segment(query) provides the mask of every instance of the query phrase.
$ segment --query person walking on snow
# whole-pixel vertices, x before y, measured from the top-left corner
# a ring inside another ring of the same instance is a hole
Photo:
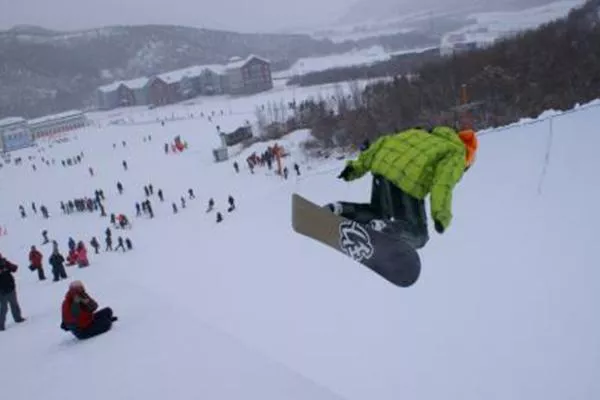
[[[22,316],[21,310],[18,301],[16,291],[16,286],[14,278],[12,274],[16,272],[18,268],[16,265],[6,260],[0,253],[0,331],[5,331],[5,321],[9,306],[14,320],[17,324],[26,321]]]
[[[86,291],[85,287],[81,281],[73,281],[70,285],[62,304],[62,321],[60,327],[64,330],[70,332],[76,337],[81,340],[90,338],[106,332],[111,329],[113,322],[117,321],[117,317],[113,315],[112,308],[104,308],[98,311],[98,304]]]
[[[93,249],[94,247],[95,254],[99,254],[99,250],[100,244],[95,236],[93,237],[92,238],[90,242],[90,246],[91,245]]]
[[[416,250],[425,246],[429,239],[424,199],[429,193],[431,213],[435,229],[439,234],[443,234],[450,225],[452,218],[452,196],[454,187],[473,163],[478,146],[476,135],[472,130],[456,131],[450,127],[437,126],[431,132],[418,128],[411,129],[394,135],[382,137],[363,151],[356,160],[349,161],[337,178],[347,181],[352,181],[360,178],[370,171],[373,176],[371,202],[366,204],[346,202],[332,203],[325,205],[334,213],[404,240]]]
[[[123,238],[120,235],[117,239],[118,243],[116,249],[115,247],[115,251],[117,251],[121,248],[124,253],[126,250],[124,244]]]
[[[40,282],[46,279],[42,264],[43,255],[37,250],[35,246],[31,246],[31,249],[29,254],[30,268],[31,271],[37,271]]]
[[[49,259],[49,263],[52,267],[52,273],[54,278],[53,281],[56,282],[62,279],[67,279],[67,276],[64,264],[66,259],[60,254],[57,243],[53,244],[53,251]]]

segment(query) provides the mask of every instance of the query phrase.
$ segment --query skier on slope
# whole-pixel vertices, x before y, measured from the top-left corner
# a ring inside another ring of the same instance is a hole
[[[458,132],[448,126],[437,126],[431,132],[417,127],[394,135],[382,137],[363,151],[356,160],[349,161],[337,178],[347,181],[358,179],[370,171],[373,175],[371,202],[365,204],[345,202],[330,203],[325,205],[336,214],[363,224],[368,224],[374,229],[399,237],[416,249],[423,248],[429,239],[424,199],[430,193],[431,213],[436,231],[441,234],[449,227],[452,217],[452,191],[465,172],[472,165],[478,146],[476,135],[471,129]]]

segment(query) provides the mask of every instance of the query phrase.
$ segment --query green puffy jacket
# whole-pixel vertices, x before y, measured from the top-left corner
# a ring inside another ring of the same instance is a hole
[[[382,137],[374,143],[355,160],[347,163],[353,168],[348,180],[358,179],[368,172],[381,175],[397,186],[406,193],[418,199],[424,199],[430,192],[431,216],[447,228],[452,220],[452,190],[463,174],[466,166],[465,160],[466,154],[465,146],[455,131],[448,127],[436,127],[431,133],[418,129],[411,129],[395,135]]]

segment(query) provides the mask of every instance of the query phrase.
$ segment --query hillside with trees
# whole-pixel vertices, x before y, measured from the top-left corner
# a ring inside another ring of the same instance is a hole
[[[491,47],[457,55],[426,63],[411,78],[400,76],[367,86],[364,91],[357,90],[351,95],[290,105],[295,109],[294,117],[284,123],[273,124],[268,131],[271,136],[293,128],[310,128],[323,145],[340,145],[357,144],[366,138],[373,138],[413,126],[428,126],[441,123],[454,125],[459,123],[461,89],[464,84],[469,95],[469,105],[476,130],[515,122],[524,117],[534,118],[547,109],[565,110],[600,97],[600,0],[590,0],[581,7],[571,11],[566,18],[543,25],[537,29],[523,32],[511,38],[501,40]]]

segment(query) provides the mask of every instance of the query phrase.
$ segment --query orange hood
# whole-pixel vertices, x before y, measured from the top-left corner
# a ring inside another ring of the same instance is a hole
[[[465,162],[467,167],[470,167],[474,161],[476,153],[478,149],[478,140],[475,132],[471,129],[467,129],[459,132],[458,134],[466,149],[466,158]]]

